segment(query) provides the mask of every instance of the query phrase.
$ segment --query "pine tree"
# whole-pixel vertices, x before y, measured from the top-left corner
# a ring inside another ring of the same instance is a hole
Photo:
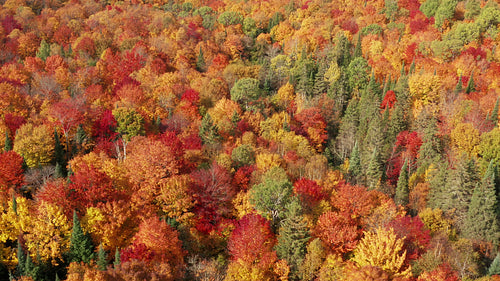
[[[199,53],[197,59],[196,66],[198,71],[202,72],[205,71],[206,67],[206,64],[202,48],[201,49],[201,45],[199,51]]]
[[[415,60],[413,59],[411,64],[410,67],[409,71],[409,75],[413,74],[415,70]]]
[[[97,263],[98,269],[102,271],[106,270],[108,264],[107,259],[107,254],[103,247],[102,248],[102,243],[99,247]]]
[[[114,266],[115,269],[119,267],[121,263],[120,252],[118,248],[116,248],[115,253],[114,264],[113,262]]]
[[[306,251],[307,243],[310,237],[308,228],[303,216],[302,215],[302,209],[298,200],[293,200],[287,205],[284,220],[282,220],[276,247],[275,246],[277,254],[280,259],[285,259],[290,267],[290,276],[291,280],[296,280],[298,276],[299,267],[303,262]]]
[[[359,32],[358,35],[358,39],[354,50],[353,57],[353,58],[362,57],[361,39],[361,32]]]
[[[477,171],[473,159],[469,160],[465,159],[466,156],[462,156],[462,159],[457,164],[456,169],[452,170],[447,178],[445,188],[445,194],[448,198],[440,204],[442,210],[446,211],[448,210],[455,209],[455,216],[458,229],[462,229],[467,215],[467,211],[469,207],[473,190],[478,183],[478,178],[476,177]]]
[[[54,131],[54,138],[55,142],[54,149],[54,158],[56,165],[58,162],[63,169],[63,172],[65,172],[65,168],[66,164],[64,156],[64,151],[63,147],[60,142],[59,135],[60,134],[56,131],[58,130],[56,128]]]
[[[488,270],[488,275],[500,275],[500,253],[499,253],[492,262]]]
[[[473,72],[472,72],[467,85],[465,91],[468,94],[475,91],[475,85],[473,77]]]
[[[500,98],[497,98],[495,105],[492,111],[489,119],[496,125],[494,126],[498,126],[498,120],[499,106]]]
[[[328,89],[328,84],[326,80],[324,78],[327,68],[327,64],[323,61],[319,64],[318,71],[316,74],[313,89],[313,95],[316,96],[326,93]]]
[[[22,248],[21,244],[18,238],[17,249],[17,256],[18,262],[16,276],[21,277],[19,276],[24,276],[26,272],[25,268],[26,264],[26,256],[23,249]]]
[[[13,194],[12,197],[12,208],[13,212],[17,215],[17,202],[15,194]]]
[[[374,149],[366,172],[367,180],[367,184],[370,189],[373,189],[377,187],[380,180],[382,176],[382,166],[380,162],[380,158],[379,153],[377,149]]]
[[[5,131],[5,140],[4,151],[7,151],[5,152],[12,150],[13,147],[11,137],[10,139],[8,131]]]
[[[406,206],[409,202],[409,198],[408,167],[408,162],[407,159],[401,169],[397,183],[396,193],[395,196],[394,200],[397,205]]]
[[[64,172],[62,166],[58,163],[56,163],[54,175],[55,178],[64,178]]]
[[[349,167],[348,169],[350,174],[353,179],[357,179],[361,174],[362,170],[361,165],[361,161],[359,153],[359,150],[357,142],[356,142],[352,151],[351,152],[349,160]]]
[[[455,93],[457,94],[461,92],[462,92],[463,88],[462,75],[460,75],[456,86],[455,89]]]
[[[496,244],[499,239],[498,203],[496,194],[495,179],[495,167],[492,160],[483,178],[474,190],[471,200],[466,219],[464,229],[464,233],[467,238],[487,241]]]
[[[50,45],[43,39],[41,42],[37,52],[36,51],[36,56],[40,58],[41,58],[44,62],[49,55],[50,57]]]
[[[95,255],[93,250],[94,248],[91,238],[86,234],[83,231],[81,227],[80,222],[76,213],[74,210],[73,217],[73,227],[70,241],[70,245],[69,256],[70,262],[83,262],[88,264],[94,257]]]
[[[216,143],[219,137],[216,125],[213,122],[211,116],[207,113],[202,119],[201,124],[199,130],[199,135],[202,140],[205,144],[209,144]]]

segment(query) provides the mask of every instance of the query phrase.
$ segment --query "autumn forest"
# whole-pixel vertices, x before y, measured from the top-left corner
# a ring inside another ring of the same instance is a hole
[[[496,1],[474,0],[237,0],[0,0],[0,280],[45,281],[233,280],[446,281],[500,281],[500,132],[499,123],[500,81],[500,7]]]

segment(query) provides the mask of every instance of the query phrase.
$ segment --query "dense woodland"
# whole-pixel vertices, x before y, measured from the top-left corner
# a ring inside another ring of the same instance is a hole
[[[495,1],[467,0],[293,0],[289,1],[163,0],[116,2],[112,0],[0,0],[0,280],[359,280],[500,280],[500,150],[499,108],[500,92],[500,7]]]

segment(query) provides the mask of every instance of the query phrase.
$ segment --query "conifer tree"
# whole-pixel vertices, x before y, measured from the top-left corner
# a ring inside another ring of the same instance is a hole
[[[409,69],[409,75],[413,74],[415,70],[415,60],[413,59]]]
[[[199,51],[199,53],[197,59],[196,66],[198,71],[202,72],[205,71],[206,67],[206,64],[202,48],[201,49],[201,45]]]
[[[296,280],[298,277],[298,270],[304,259],[306,252],[307,243],[310,237],[308,228],[303,216],[302,215],[302,209],[299,200],[295,198],[287,205],[284,220],[282,220],[276,247],[277,256],[281,259],[285,259],[290,267],[290,276],[291,280]]]
[[[5,132],[5,138],[4,151],[6,152],[12,150],[13,147],[11,137],[10,139],[9,134],[7,130]]]
[[[63,177],[66,173],[66,162],[64,156],[64,152],[63,147],[60,142],[59,135],[56,128],[54,131],[54,138],[55,142],[54,149],[54,158],[56,165],[59,164]]]
[[[500,253],[498,254],[497,254],[495,258],[492,262],[488,270],[488,275],[500,275]]]
[[[456,94],[462,92],[463,88],[462,77],[462,75],[460,74],[457,84],[455,88],[455,92]]]
[[[199,130],[199,135],[202,140],[205,144],[211,144],[217,142],[217,141],[219,137],[216,125],[214,124],[210,114],[207,113],[202,119],[201,124]]]
[[[472,72],[467,85],[465,91],[468,94],[475,91],[475,86],[473,76],[473,72]]]
[[[73,217],[73,227],[71,235],[70,243],[69,258],[70,262],[83,262],[88,264],[94,257],[95,255],[93,250],[94,248],[91,238],[86,234],[83,231],[81,227],[80,222],[76,213],[74,210]]]
[[[498,126],[498,120],[499,106],[500,98],[497,98],[495,105],[492,111],[490,116],[490,120],[494,123],[495,126]]]
[[[18,277],[23,276],[24,276],[26,272],[25,268],[26,264],[26,256],[22,248],[21,244],[18,238],[17,249],[17,260],[18,258],[17,270],[16,274]]]
[[[498,201],[497,199],[495,183],[495,167],[492,160],[483,178],[474,190],[469,207],[463,233],[467,238],[487,241],[496,244],[499,239]]]
[[[107,259],[107,254],[103,247],[102,248],[102,244],[100,244],[98,253],[97,262],[98,269],[102,271],[106,270],[108,264]]]
[[[361,32],[359,32],[358,35],[358,39],[354,50],[353,57],[353,58],[362,57],[361,40]]]
[[[115,269],[119,267],[121,263],[120,252],[118,248],[116,248],[115,253],[114,263],[113,264]]]
[[[357,179],[361,174],[362,169],[361,165],[361,161],[359,153],[359,150],[357,142],[356,142],[352,151],[351,152],[349,160],[349,167],[348,169],[350,174],[353,179],[357,180]]]
[[[408,161],[406,160],[400,171],[399,178],[398,177],[396,192],[394,200],[397,205],[406,206],[409,202],[408,169]]]
[[[382,172],[381,167],[380,158],[379,154],[378,149],[374,149],[366,172],[367,182],[368,188],[372,189],[376,188],[382,176]]]
[[[55,277],[55,281],[60,281],[60,279],[58,273],[56,273]]]
[[[50,54],[50,45],[43,39],[41,42],[37,52],[36,51],[36,56],[45,61],[46,59]]]

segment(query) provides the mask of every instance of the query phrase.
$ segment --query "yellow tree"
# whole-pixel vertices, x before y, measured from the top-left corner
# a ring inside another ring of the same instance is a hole
[[[406,256],[406,250],[403,251],[404,243],[404,239],[397,238],[397,236],[392,228],[388,229],[379,228],[373,232],[365,232],[363,238],[354,252],[354,257],[351,259],[361,268],[367,266],[374,266],[379,267],[393,277],[409,277],[411,273],[411,267],[405,268],[404,263]]]
[[[65,215],[62,209],[57,205],[41,201],[32,224],[32,229],[25,235],[27,248],[32,255],[39,254],[42,261],[46,262],[49,261],[56,267],[62,260],[62,256],[69,248],[69,243],[71,232],[71,228]]]
[[[470,123],[459,123],[451,132],[450,136],[452,141],[453,148],[459,152],[465,152],[470,157],[477,156],[479,151],[480,137],[480,132]]]
[[[14,145],[14,151],[23,156],[27,165],[31,168],[48,164],[52,160],[54,147],[54,140],[52,130],[46,125],[41,125],[36,127],[30,123],[26,123],[17,130]]]

